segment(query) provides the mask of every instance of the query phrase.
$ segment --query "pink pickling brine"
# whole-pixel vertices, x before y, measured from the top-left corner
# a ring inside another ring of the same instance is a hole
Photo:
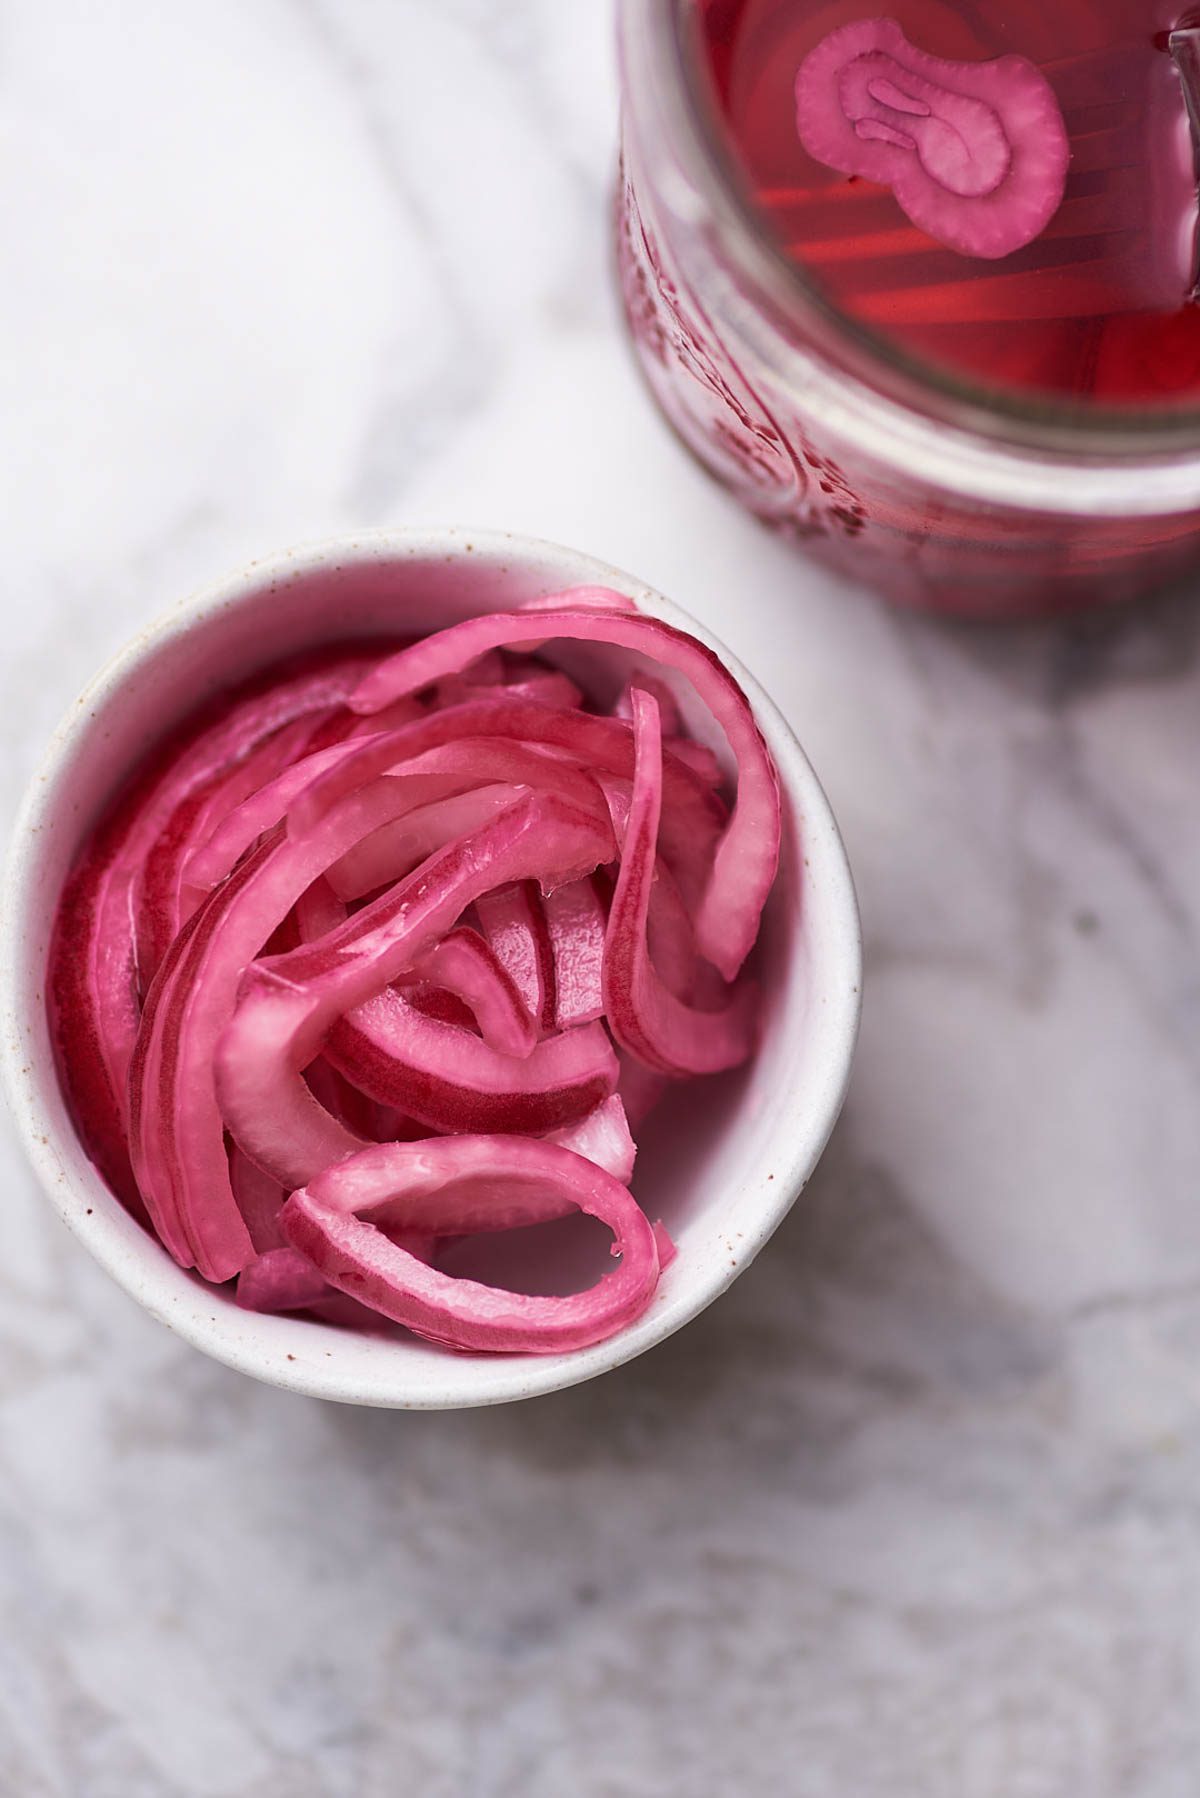
[[[1050,84],[1032,62],[1014,54],[976,63],[947,60],[924,53],[909,42],[897,21],[884,18],[851,23],[826,36],[800,65],[795,84],[797,131],[808,154],[828,167],[890,187],[908,219],[939,242],[965,256],[1002,259],[1037,238],[1060,208],[1071,150],[1062,113]]]

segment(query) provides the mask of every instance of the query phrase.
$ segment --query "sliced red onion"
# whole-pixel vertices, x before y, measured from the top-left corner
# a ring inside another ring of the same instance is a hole
[[[498,650],[486,651],[468,666],[445,677],[436,683],[432,697],[434,706],[439,708],[451,706],[470,696],[478,689],[504,685],[506,671],[504,659]]]
[[[328,871],[329,889],[345,904],[364,898],[409,873],[445,843],[472,833],[508,809],[523,792],[520,788],[501,784],[484,786],[439,799],[418,808],[363,838]]]
[[[615,1092],[580,1121],[550,1135],[547,1139],[595,1163],[627,1186],[632,1177],[636,1156],[636,1148],[621,1098]]]
[[[608,831],[552,794],[528,796],[473,836],[452,844],[332,933],[285,955],[261,961],[247,971],[234,1015],[226,1024],[213,1060],[222,1112],[232,1134],[258,1164],[271,1169],[284,1182],[296,1187],[361,1144],[312,1102],[297,1071],[316,1053],[335,1022],[421,958],[467,907],[496,884],[525,877],[575,879],[611,857],[613,846]],[[325,825],[316,827],[312,836],[329,835]]]
[[[505,690],[510,698],[527,700],[561,709],[572,709],[582,705],[584,696],[579,688],[567,675],[557,670],[542,668],[538,672],[529,674],[520,679],[507,681]]]
[[[677,999],[654,969],[647,945],[647,926],[655,875],[657,838],[662,799],[660,734],[657,701],[637,690],[633,696],[637,759],[633,795],[617,883],[610,909],[604,960],[605,1012],[616,1040],[640,1061],[656,1071],[674,1075],[712,1073],[740,1064],[754,1049],[758,991],[747,981],[732,989],[724,1011],[701,1012]]]
[[[306,715],[275,733],[227,771],[223,771],[179,802],[149,853],[132,893],[140,980],[145,991],[183,921],[194,910],[196,901],[187,890],[186,871],[201,844],[235,811],[241,811],[266,784],[275,785],[283,771],[306,756],[307,746],[320,727],[336,715],[344,721],[347,713],[342,709]],[[220,872],[227,872],[232,860]]]
[[[410,1004],[443,1021],[473,1024],[486,1045],[503,1056],[523,1058],[532,1051],[538,1039],[538,1027],[513,979],[479,932],[462,925],[451,931],[397,980]],[[315,881],[297,903],[296,911],[303,940],[310,941],[340,926],[348,916],[346,907],[336,897],[325,879]],[[451,1008],[429,1002],[433,993],[454,1002]]]
[[[465,1002],[448,990],[434,987],[425,981],[414,986],[408,984],[406,977],[402,977],[392,984],[398,989],[405,988],[404,996],[410,1007],[425,1017],[479,1035],[473,1014]]]
[[[665,1270],[677,1257],[678,1251],[675,1243],[661,1220],[656,1220],[652,1226],[659,1257],[660,1272]]]
[[[634,755],[632,728],[627,722],[583,712],[564,712],[545,705],[501,694],[493,699],[477,700],[411,721],[390,734],[373,728],[369,737],[357,740],[354,752],[304,786],[289,808],[288,833],[301,834],[341,797],[371,779],[432,750],[468,739],[519,741],[567,755],[590,773],[632,779]],[[725,807],[701,778],[668,750],[663,757],[664,799],[664,833],[675,826],[681,849],[697,844],[696,854],[710,856],[729,818]],[[672,854],[670,841],[664,834],[664,853]],[[370,721],[374,726],[388,715],[386,711]]]
[[[519,744],[471,738],[429,750],[388,768],[390,775],[444,782],[444,809],[411,814],[362,841],[331,874],[330,883],[339,896],[349,899],[362,896],[410,871],[420,860],[454,836],[474,829],[504,808],[524,789],[554,791],[579,809],[603,815],[604,797],[593,775],[562,759]]]
[[[127,1081],[139,1024],[141,994],[132,897],[147,856],[175,809],[191,795],[298,717],[323,712],[345,698],[369,662],[369,656],[325,651],[317,665],[310,656],[291,672],[277,668],[232,697],[224,696],[196,723],[159,749],[152,764],[138,777],[94,834],[60,901],[52,966],[48,1003],[64,1075],[82,1132],[110,1185],[137,1216],[147,1215],[129,1158]]]
[[[594,878],[589,878],[556,888],[541,901],[553,963],[554,1025],[561,1031],[601,1018],[604,1010],[602,976],[606,915]]]
[[[685,752],[701,747],[682,737],[683,729],[682,718],[676,696],[667,682],[644,672],[640,672],[624,686],[613,708],[613,715],[632,722],[633,714],[632,694],[635,687],[652,695],[658,701],[663,739],[680,738]]]
[[[377,1134],[377,1124],[382,1111],[374,1100],[345,1077],[328,1056],[320,1055],[304,1068],[304,1083],[318,1104],[359,1141],[382,1140]]]
[[[713,789],[720,789],[724,776],[716,755],[706,746],[684,737],[673,736],[664,739],[664,756],[669,755],[689,769],[707,786]]]
[[[529,881],[499,888],[480,897],[475,906],[485,939],[521,994],[522,1001],[543,1032],[555,1027],[555,965],[549,932],[535,882]]]
[[[281,1248],[284,1242],[280,1225],[280,1215],[287,1193],[282,1184],[254,1165],[237,1146],[233,1144],[229,1159],[231,1188],[254,1249],[260,1256],[270,1250]]]
[[[172,1253],[181,1252],[180,1230],[170,1222],[176,1214],[188,1245],[184,1252],[207,1278],[226,1280],[244,1264],[252,1248],[229,1187],[214,1080],[215,1045],[231,1014],[240,976],[306,888],[358,839],[411,806],[414,790],[424,798],[424,776],[411,781],[382,778],[352,793],[305,836],[291,840],[278,830],[211,895],[173,944],[148,995],[139,1035],[145,1044],[130,1086],[138,1110],[137,1127],[131,1134],[135,1173],[157,1229],[170,1233]],[[296,1074],[306,1113],[340,1154],[360,1142],[316,1103]],[[594,845],[601,834],[585,823],[576,833],[549,797],[551,841]],[[417,953],[426,951],[458,913],[440,919]],[[275,1170],[273,1160],[256,1153],[249,1139],[241,1144],[258,1164]],[[516,831],[528,861],[536,860],[526,834]],[[297,1068],[321,1047],[319,1039]]]
[[[306,756],[261,785],[217,821],[210,834],[198,838],[187,857],[180,874],[184,909],[198,905],[210,889],[223,879],[261,835],[284,819],[293,800],[306,786],[357,750],[358,743],[339,742]]]
[[[125,1083],[140,1015],[131,921],[127,923],[123,941],[115,941],[102,922],[114,876],[110,851],[115,832],[103,829],[85,857],[69,877],[60,900],[47,991],[50,1026],[64,1080],[81,1137],[105,1181],[133,1214],[145,1222],[148,1216],[129,1158]],[[127,900],[131,883],[124,883]]]
[[[492,1352],[563,1353],[590,1346],[637,1318],[651,1298],[659,1273],[658,1245],[652,1228],[626,1187],[592,1163],[556,1145],[521,1138],[456,1136],[416,1145],[390,1145],[369,1149],[325,1171],[287,1201],[284,1233],[332,1285],[418,1334],[455,1347]],[[564,1297],[530,1296],[453,1278],[423,1264],[384,1234],[384,1225],[454,1235],[506,1229],[560,1215],[568,1206],[600,1219],[612,1230],[619,1267],[586,1292]]]
[[[324,1053],[353,1084],[382,1103],[393,1106],[439,1132],[497,1132],[509,1134],[542,1134],[585,1116],[615,1088],[618,1069],[608,1036],[598,1024],[546,1038],[522,1059],[501,1055],[474,1034],[425,1014],[390,987],[333,1022]]]
[[[635,600],[613,589],[597,585],[581,585],[570,590],[570,598],[573,608],[604,613],[638,613],[638,607]],[[564,595],[560,591],[552,594],[539,596],[523,601],[518,609],[523,612],[559,611],[563,605]]]
[[[686,1004],[695,1004],[705,967],[715,986],[726,992],[725,984],[710,964],[702,964],[697,954],[691,920],[679,888],[668,866],[657,856],[650,885],[646,930],[646,942],[651,964],[669,993]],[[719,999],[713,1008],[721,1009]]]
[[[453,1348],[556,1352],[597,1340],[642,1311],[675,1248],[661,1224],[649,1225],[627,1189],[636,1152],[628,1121],[644,1116],[673,1076],[731,1066],[754,1042],[754,991],[745,980],[731,990],[705,956],[737,966],[777,849],[778,805],[771,768],[737,687],[703,649],[604,589],[584,589],[496,619],[473,620],[380,665],[356,653],[245,692],[181,738],[163,773],[145,777],[92,840],[62,899],[50,976],[50,1009],[68,1092],[89,1151],[132,1210],[143,1210],[170,1254],[214,1282],[238,1276],[238,1303],[372,1331],[398,1322]],[[577,1208],[596,1213],[615,1230],[621,1270],[568,1300],[513,1294],[452,1278],[431,1265],[439,1239],[555,1219]],[[737,807],[725,807],[716,758],[681,735],[664,744],[661,706],[679,729],[673,690],[648,670],[621,702],[633,721],[587,712],[575,682],[524,653],[546,635],[612,644],[689,676],[725,731],[738,765]],[[373,709],[367,718],[339,703],[353,686]],[[732,877],[734,852],[746,859],[742,887]]]
[[[264,1251],[246,1266],[238,1277],[236,1302],[243,1309],[269,1313],[308,1309],[329,1296],[331,1289],[329,1283],[308,1257],[284,1243],[281,1235],[280,1246]]]
[[[679,886],[668,864],[657,855],[650,887],[646,931],[648,951],[654,967],[671,993],[685,1002],[691,1002],[695,996],[701,964],[696,950],[691,917]],[[624,856],[632,806],[633,788],[625,783],[605,778],[603,785],[620,854]]]
[[[532,1053],[537,1041],[537,1023],[525,1003],[518,986],[484,938],[472,929],[461,927],[447,934],[412,971],[431,986],[452,993],[470,1009],[484,1043],[501,1055],[521,1059]]]
[[[696,919],[697,940],[702,953],[730,980],[736,975],[756,937],[761,912],[778,864],[780,821],[778,783],[774,767],[741,688],[710,649],[660,620],[615,610],[601,613],[575,605],[566,593],[561,610],[539,608],[544,637],[608,643],[646,655],[686,676],[724,731],[738,766],[737,801],[715,853],[712,869]],[[426,639],[383,661],[366,676],[350,699],[353,709],[367,715],[457,669],[487,650],[527,640],[528,614],[510,613],[479,616]]]
[[[915,225],[951,250],[972,258],[1001,259],[1026,246],[1043,231],[1062,203],[1071,157],[1071,143],[1055,91],[1036,63],[1014,53],[977,61],[954,61],[927,54],[908,41],[898,20],[876,17],[845,23],[829,33],[807,54],[795,77],[796,126],[801,142],[814,159],[845,174],[890,187],[901,209]]]

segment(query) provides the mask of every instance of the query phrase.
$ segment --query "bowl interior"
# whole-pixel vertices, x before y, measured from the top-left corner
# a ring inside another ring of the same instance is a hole
[[[167,616],[98,677],[60,729],[14,841],[3,965],[8,1071],[17,1117],[38,1172],[67,1221],[115,1277],[151,1311],[217,1358],[281,1385],[356,1402],[422,1407],[495,1402],[565,1385],[625,1360],[683,1323],[719,1293],[765,1241],[812,1170],[841,1103],[858,1014],[858,937],[853,895],[840,841],[816,780],[778,713],[739,668],[779,767],[784,797],[784,856],[754,960],[765,998],[763,1043],[751,1066],[721,1079],[681,1084],[640,1129],[635,1190],[649,1214],[666,1222],[680,1249],[644,1318],[613,1340],[565,1357],[462,1357],[412,1338],[356,1336],[310,1321],[240,1312],[229,1294],[182,1270],[132,1221],[98,1178],[76,1137],[58,1086],[42,999],[50,928],[62,882],[87,830],[153,741],[208,696],[291,651],[357,635],[423,634],[470,615],[576,583],[602,581],[628,592],[646,610],[705,635],[677,609],[629,578],[562,550],[444,532],[436,539],[395,537],[292,557],[261,567]],[[540,1290],[563,1290],[603,1267],[594,1236],[557,1228],[543,1235],[538,1256]],[[547,653],[602,699],[619,687],[635,657],[556,645]],[[725,740],[684,683],[678,691],[693,733],[728,761]]]

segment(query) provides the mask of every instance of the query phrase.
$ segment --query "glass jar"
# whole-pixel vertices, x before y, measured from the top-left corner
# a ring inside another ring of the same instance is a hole
[[[1200,418],[1189,416],[1083,414],[1027,400],[990,400],[911,362],[836,311],[775,247],[744,201],[697,83],[691,30],[696,0],[621,0],[622,146],[617,225],[621,290],[633,340],[651,392],[685,444],[750,510],[819,557],[898,601],[961,614],[1001,617],[1058,611],[1134,597],[1200,564]]]

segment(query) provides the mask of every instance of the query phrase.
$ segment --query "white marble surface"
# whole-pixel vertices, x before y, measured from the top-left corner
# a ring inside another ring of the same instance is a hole
[[[640,572],[718,628],[788,708],[841,813],[860,883],[871,965],[864,1038],[848,1111],[819,1178],[769,1252],[716,1309],[657,1353],[594,1386],[498,1413],[419,1417],[357,1413],[281,1396],[205,1362],[146,1319],[71,1246],[6,1139],[0,1293],[0,1790],[27,1798],[517,1797],[1194,1798],[1200,1787],[1200,612],[1186,600],[1118,620],[1005,635],[906,619],[801,564],[737,513],[677,450],[640,392],[614,313],[605,238],[615,110],[609,10],[602,0],[218,0],[202,6],[10,0],[0,10],[0,434],[5,553],[0,781],[10,810],[53,721],[95,664],[165,601],[262,549],[364,522],[453,520],[520,528],[572,542]]]

